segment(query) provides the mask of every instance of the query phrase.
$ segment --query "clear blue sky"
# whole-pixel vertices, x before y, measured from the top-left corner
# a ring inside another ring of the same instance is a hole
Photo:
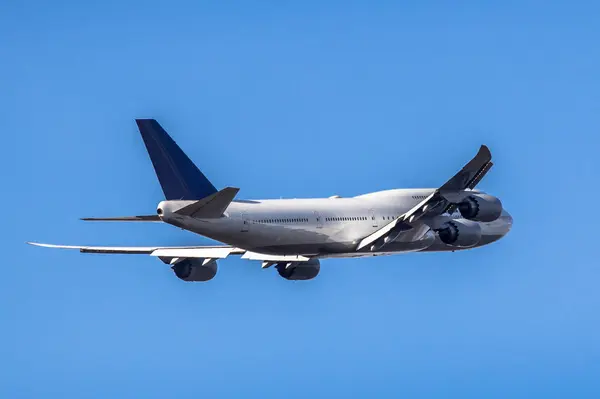
[[[592,2],[487,2],[337,2],[96,2],[7,0],[0,5],[0,126],[2,141],[3,224],[0,231],[3,265],[0,275],[0,396],[8,398],[215,397],[600,397],[600,263],[597,258],[599,176],[597,159],[600,123],[600,7]],[[84,224],[78,217],[152,213],[163,196],[134,123],[136,117],[156,117],[217,187],[238,186],[242,198],[345,196],[398,187],[434,187],[446,181],[484,143],[490,145],[496,164],[481,187],[499,196],[516,220],[506,239],[481,249],[459,253],[412,254],[369,260],[332,260],[324,262],[320,277],[308,283],[291,283],[254,263],[232,258],[222,262],[216,279],[206,284],[188,284],[177,280],[167,266],[149,257],[90,255],[25,246],[25,240],[78,244],[151,245],[206,244],[210,241],[165,225]]]

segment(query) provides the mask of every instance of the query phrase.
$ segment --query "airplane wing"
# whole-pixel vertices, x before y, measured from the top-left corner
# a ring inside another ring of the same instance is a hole
[[[158,257],[181,258],[213,258],[211,259],[225,258],[232,254],[243,254],[245,250],[230,246],[210,246],[166,247],[119,247],[97,246],[84,246],[62,245],[48,244],[32,242],[27,242],[28,244],[41,247],[68,249],[77,249],[82,253],[126,254],[145,254]]]
[[[491,153],[488,147],[484,145],[482,145],[474,158],[468,163],[455,175],[439,188],[439,191],[457,191],[464,190],[468,188],[474,188],[474,185],[478,183],[489,170],[492,167],[487,165],[491,163]]]
[[[113,221],[136,222],[163,222],[158,215],[141,215],[139,216],[134,216],[112,217],[88,218],[81,218],[81,220],[86,221]]]
[[[28,244],[41,247],[65,249],[76,249],[83,253],[118,254],[144,254],[157,257],[166,263],[170,264],[174,261],[189,258],[212,259],[222,259],[232,255],[242,255],[242,259],[253,260],[257,260],[262,262],[262,268],[267,268],[278,263],[284,262],[290,265],[303,262],[309,261],[310,257],[298,255],[272,255],[253,252],[230,246],[215,246],[163,247],[121,247],[60,245],[31,242],[27,242]]]
[[[243,255],[241,259],[256,260],[267,262],[304,262],[310,260],[309,257],[298,255],[275,255],[265,254],[248,251],[244,249],[230,246],[197,246],[165,247],[132,247],[86,246],[64,245],[49,244],[33,242],[27,242],[27,244],[41,247],[65,249],[75,249],[83,253],[118,254],[145,254],[162,258],[209,258],[214,259],[225,258],[231,255]]]
[[[448,211],[453,211],[456,203],[461,201],[470,194],[469,190],[473,189],[489,171],[493,164],[491,161],[491,152],[487,146],[482,145],[474,158],[470,161],[456,174],[443,185],[408,211],[383,227],[360,241],[356,249],[357,251],[369,245],[374,244],[376,248],[381,246],[397,237],[401,232],[409,230],[413,227],[410,224],[425,216],[436,216]]]

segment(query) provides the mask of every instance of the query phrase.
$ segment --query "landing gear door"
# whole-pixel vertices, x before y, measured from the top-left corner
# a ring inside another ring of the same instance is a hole
[[[242,212],[241,217],[242,221],[242,225],[241,232],[248,232],[249,230],[249,220],[248,215],[246,212]]]

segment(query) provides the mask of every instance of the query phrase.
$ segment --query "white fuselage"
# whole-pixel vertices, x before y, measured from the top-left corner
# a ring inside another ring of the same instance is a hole
[[[367,250],[356,252],[357,243],[363,238],[378,230],[412,208],[433,192],[433,189],[395,189],[346,198],[335,197],[318,199],[295,199],[232,201],[223,217],[215,219],[200,219],[179,215],[174,212],[191,202],[187,201],[163,201],[159,205],[162,220],[179,227],[237,247],[262,253],[279,254],[311,254],[322,257],[368,256],[413,251],[453,251],[461,248],[444,244],[426,223],[419,223],[411,230],[401,234],[381,250],[375,253]],[[482,236],[477,246],[488,244],[504,236],[512,227],[512,217],[504,210],[496,221],[486,223],[480,222]],[[450,218],[461,219],[460,213],[456,212]]]

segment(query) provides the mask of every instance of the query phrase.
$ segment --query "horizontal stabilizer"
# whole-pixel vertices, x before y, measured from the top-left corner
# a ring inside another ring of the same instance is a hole
[[[175,212],[178,214],[202,219],[217,218],[221,217],[229,205],[233,200],[239,191],[239,188],[228,187],[207,197],[193,203]]]
[[[111,221],[134,222],[162,222],[158,215],[143,215],[141,216],[134,216],[116,217],[94,218],[81,218],[81,220],[86,221]]]

